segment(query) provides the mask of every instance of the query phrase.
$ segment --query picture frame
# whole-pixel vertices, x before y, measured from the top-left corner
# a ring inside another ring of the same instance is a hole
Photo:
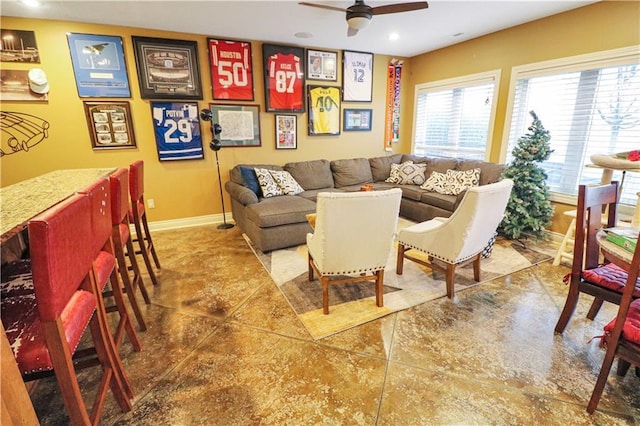
[[[307,87],[309,111],[308,112],[308,135],[312,136],[321,135],[340,135],[341,108],[340,95],[340,88],[336,86],[322,86],[310,85]]]
[[[311,49],[306,49],[306,56],[307,60],[306,65],[307,71],[306,78],[309,80],[318,80],[337,81],[337,52]]]
[[[372,109],[359,109],[345,108],[343,112],[344,117],[343,120],[344,131],[372,131]]]
[[[130,98],[131,94],[124,52],[122,37],[118,36],[72,33],[67,33],[67,39],[71,56],[78,95],[80,97],[117,97]]]
[[[373,74],[373,65],[374,57],[373,53],[352,51],[344,51],[343,52],[343,67],[342,80],[343,96],[342,100],[346,102],[372,102]]]
[[[136,143],[133,131],[133,125],[129,101],[84,101],[83,103],[93,149],[98,150],[118,149],[127,148],[136,148]]]
[[[239,105],[217,104],[210,104],[210,109],[212,112],[212,123],[217,123],[222,127],[222,131],[218,137],[223,147],[256,147],[261,146],[260,123],[260,105]]]
[[[144,99],[188,99],[199,100],[203,99],[197,43],[194,41],[132,36],[133,44],[141,96]]]
[[[48,89],[46,93],[37,93],[32,90],[30,86],[29,75],[29,70],[0,69],[0,80],[3,82],[0,85],[0,102],[10,102],[14,101],[21,102],[48,102]]]
[[[278,112],[299,113],[304,112],[305,84],[305,71],[304,48],[291,46],[275,45],[266,43],[262,45],[265,95],[265,107],[267,112]]]
[[[276,114],[275,117],[276,149],[297,149],[297,116],[295,115]]]
[[[150,102],[154,132],[159,161],[191,160],[204,158],[203,144],[199,116],[199,110],[197,102]]]
[[[212,89],[213,100],[254,101],[254,95],[252,57],[251,43],[244,41],[209,38],[207,40],[211,73]]]
[[[0,62],[27,63],[40,63],[40,58],[34,31],[26,30],[20,30],[6,29],[2,28],[0,31]]]

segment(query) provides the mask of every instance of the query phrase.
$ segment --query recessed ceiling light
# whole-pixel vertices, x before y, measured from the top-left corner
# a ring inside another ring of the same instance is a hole
[[[389,34],[389,40],[394,41],[399,39],[399,34],[395,32],[393,32]]]
[[[300,38],[312,38],[313,36],[314,35],[308,32],[298,32],[294,34],[295,37]]]
[[[41,5],[40,1],[36,0],[19,0],[19,2],[27,6],[32,7],[38,7]]]

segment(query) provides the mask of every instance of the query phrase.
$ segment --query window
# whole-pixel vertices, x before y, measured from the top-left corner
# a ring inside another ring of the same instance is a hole
[[[611,154],[640,149],[640,57],[638,47],[610,51],[513,68],[510,107],[507,114],[508,144],[502,143],[507,147],[506,162],[512,161],[511,153],[519,137],[525,134],[532,120],[529,111],[534,110],[551,136],[550,144],[554,151],[549,159],[542,164],[548,176],[547,181],[555,201],[574,203],[579,184],[599,183],[602,176],[602,169],[592,167],[590,157],[595,154]],[[635,205],[638,199],[637,193],[640,189],[640,173],[626,173],[620,203]],[[615,171],[613,180],[622,181],[622,172]]]
[[[483,160],[488,159],[495,109],[494,101],[497,97],[497,88],[496,81],[499,81],[500,71],[490,72],[430,83],[421,84],[416,86],[413,146],[412,152],[417,155],[454,157]]]

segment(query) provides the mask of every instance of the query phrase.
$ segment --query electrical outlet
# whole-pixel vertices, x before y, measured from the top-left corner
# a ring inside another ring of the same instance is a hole
[[[155,203],[154,199],[148,199],[147,202],[148,208],[152,209],[155,208]]]

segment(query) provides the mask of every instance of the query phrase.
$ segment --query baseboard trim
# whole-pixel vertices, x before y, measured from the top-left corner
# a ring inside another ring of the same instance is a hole
[[[211,225],[224,223],[224,216],[221,214],[217,214],[213,215],[208,215],[161,221],[148,222],[150,231],[157,231],[170,230],[205,225]],[[233,219],[227,216],[227,223],[234,223]]]

